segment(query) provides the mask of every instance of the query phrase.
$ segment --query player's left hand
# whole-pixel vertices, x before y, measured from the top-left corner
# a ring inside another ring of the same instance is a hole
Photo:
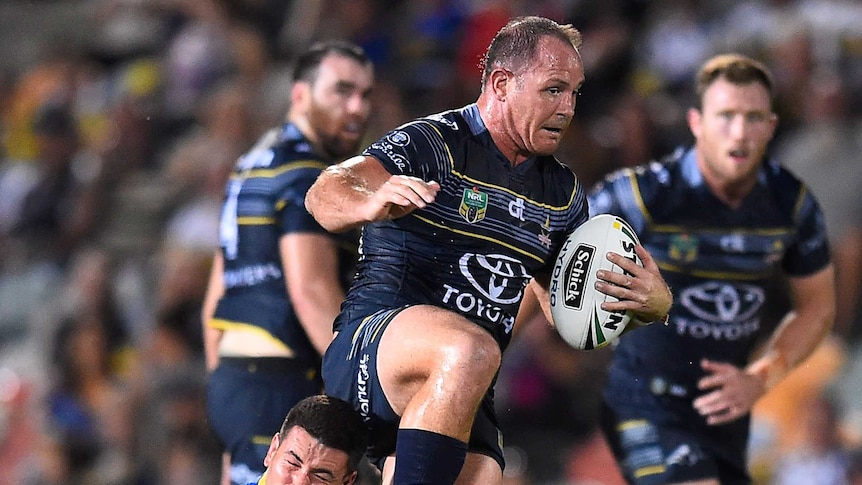
[[[756,376],[747,373],[735,365],[703,359],[700,365],[707,374],[698,381],[698,389],[702,391],[711,391],[699,397],[693,401],[693,406],[698,413],[706,418],[707,424],[712,425],[724,424],[735,420],[748,414],[756,402],[765,392],[762,380]]]
[[[637,245],[634,250],[642,262],[643,266],[615,252],[607,253],[607,259],[622,269],[624,274],[603,270],[599,270],[596,275],[599,280],[596,284],[596,289],[608,295],[616,297],[619,301],[602,303],[602,309],[609,311],[619,311],[632,310],[641,321],[650,322],[664,318],[670,310],[673,300],[672,294],[661,274],[657,264],[647,250],[641,245]]]

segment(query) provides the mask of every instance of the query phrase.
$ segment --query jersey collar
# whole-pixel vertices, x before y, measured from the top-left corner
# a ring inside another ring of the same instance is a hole
[[[699,187],[704,185],[703,177],[697,165],[695,150],[690,148],[682,154],[680,158],[681,173],[689,186],[694,187]]]
[[[291,140],[296,141],[303,140],[305,137],[295,124],[288,122],[283,125],[281,136],[281,140]]]
[[[475,102],[462,108],[458,112],[467,124],[471,133],[478,142],[497,153],[499,158],[503,161],[507,167],[512,168],[511,162],[505,157],[496,145],[488,132],[487,128],[480,115],[479,107]],[[513,169],[516,171],[521,171],[528,170],[528,167],[535,163],[536,156],[531,156]]]
[[[463,118],[469,127],[471,134],[475,136],[488,131],[480,115],[478,107],[476,103],[472,103],[460,109],[460,114]]]

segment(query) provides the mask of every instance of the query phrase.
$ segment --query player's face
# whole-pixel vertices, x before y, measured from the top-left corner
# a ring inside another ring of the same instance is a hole
[[[514,75],[506,97],[510,119],[514,131],[513,135],[520,150],[533,154],[548,155],[555,152],[574,115],[577,93],[584,80],[584,70],[579,53],[568,43],[554,37],[545,37],[540,40],[536,55],[531,65],[526,67],[521,74]]]
[[[299,426],[293,428],[280,440],[277,434],[272,441],[264,463],[267,468],[266,481],[267,485],[288,485],[305,484],[348,485],[354,483],[358,472],[348,472],[348,456],[345,452],[325,446]]]
[[[365,133],[371,109],[370,97],[374,76],[372,67],[363,65],[350,58],[338,55],[328,55],[320,64],[318,74],[311,86],[307,109],[307,116],[311,129],[316,133],[319,145],[326,155],[337,161],[355,154]]]
[[[731,185],[753,180],[775,129],[777,118],[772,111],[769,93],[762,84],[755,82],[744,85],[733,84],[720,77],[704,92],[701,111],[689,110],[689,124],[697,143],[698,160],[705,177],[718,184]]]

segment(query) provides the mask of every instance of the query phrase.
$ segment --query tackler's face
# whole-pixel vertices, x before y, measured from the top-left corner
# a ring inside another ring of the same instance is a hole
[[[322,149],[326,151],[326,155],[337,161],[355,154],[366,131],[371,109],[371,93],[374,80],[373,68],[348,57],[335,54],[330,54],[322,60],[316,77],[311,86],[307,109],[308,118],[312,129],[316,132]]]
[[[524,67],[520,74],[512,74],[507,91],[506,101],[510,103],[509,113],[515,137],[522,150],[532,154],[549,155],[556,151],[573,118],[579,89],[584,81],[584,71],[580,55],[570,43],[555,37],[547,36],[540,40],[535,57],[531,61],[530,65]]]
[[[349,457],[346,452],[323,445],[301,427],[295,426],[284,436],[274,435],[263,465],[267,466],[266,477],[266,485],[352,485],[357,477],[357,471],[348,472]]]
[[[757,81],[742,85],[734,84],[723,78],[718,78],[704,91],[701,110],[691,109],[688,115],[690,128],[696,140],[699,159],[706,176],[720,183],[733,184],[750,180],[755,177],[776,127],[777,118],[771,108],[771,98],[765,86]]]

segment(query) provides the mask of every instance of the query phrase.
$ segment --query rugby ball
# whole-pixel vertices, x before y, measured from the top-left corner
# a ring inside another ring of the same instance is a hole
[[[607,260],[606,253],[614,252],[633,260],[642,266],[642,262],[635,252],[635,246],[639,244],[639,239],[629,224],[621,218],[613,215],[604,214],[593,217],[577,228],[565,240],[554,265],[550,287],[550,307],[554,325],[560,336],[573,348],[583,350],[598,349],[611,343],[623,332],[631,319],[630,311],[610,312],[600,308],[603,301],[618,301],[614,298],[595,289],[596,273],[599,269],[623,273],[621,268]]]

